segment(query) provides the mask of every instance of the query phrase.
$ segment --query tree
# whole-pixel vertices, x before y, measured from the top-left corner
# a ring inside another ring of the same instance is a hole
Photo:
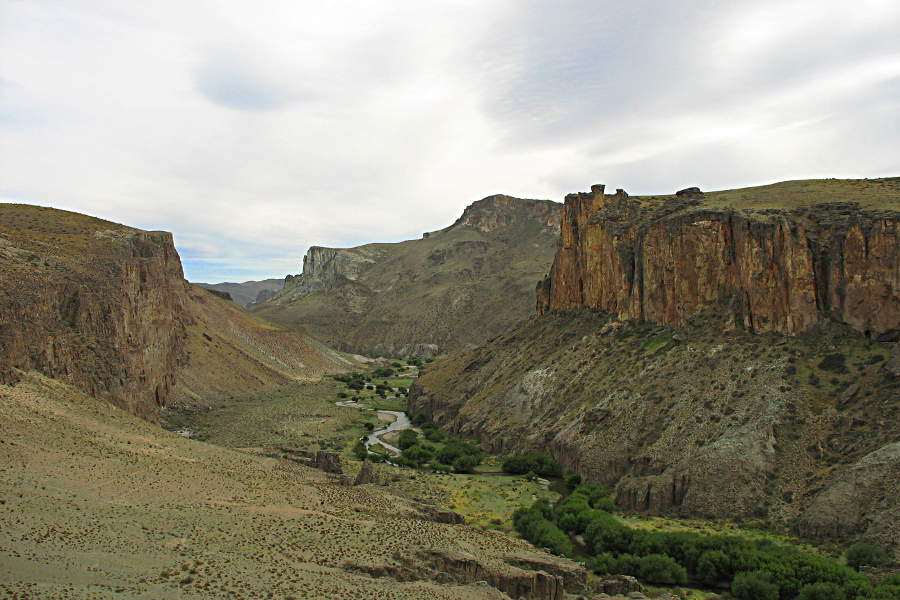
[[[885,551],[870,544],[860,542],[852,545],[848,548],[845,554],[847,564],[857,570],[863,566],[879,566],[888,561],[888,556]]]
[[[683,584],[687,582],[687,571],[671,557],[661,554],[649,554],[640,559],[638,571],[640,577],[651,583],[666,584]]]
[[[398,445],[401,450],[404,450],[418,443],[419,438],[418,433],[411,429],[407,429],[402,431],[399,438]]]
[[[752,572],[744,572],[736,574],[732,581],[731,588],[732,594],[739,600],[779,600],[779,587],[771,581],[771,578],[768,573],[761,571],[754,571]]]
[[[566,470],[564,474],[564,479],[566,484],[569,489],[573,489],[577,487],[582,481],[581,475],[577,473],[570,470]]]
[[[696,570],[696,575],[699,580],[708,585],[713,586],[720,582],[727,582],[731,576],[731,560],[725,553],[719,550],[707,550],[700,555]]]
[[[453,469],[458,473],[470,473],[480,461],[476,455],[466,454],[460,456],[453,461]]]
[[[418,466],[420,466],[429,461],[434,457],[434,453],[432,449],[420,444],[416,444],[403,450],[402,456]]]
[[[370,432],[374,430],[375,426],[372,422],[367,422],[363,424],[363,425],[366,430]]]
[[[368,450],[365,444],[362,440],[358,440],[354,446],[352,450],[355,456],[360,460],[365,461],[368,457]]]
[[[826,582],[821,582],[808,585],[800,589],[797,600],[846,600],[846,595],[842,589],[837,584]]]

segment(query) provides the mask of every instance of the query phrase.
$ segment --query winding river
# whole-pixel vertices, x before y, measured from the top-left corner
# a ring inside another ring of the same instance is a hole
[[[399,455],[402,450],[380,439],[383,435],[392,432],[408,429],[412,426],[409,419],[405,412],[386,410],[376,410],[368,407],[362,406],[352,400],[336,401],[336,405],[344,407],[354,408],[362,410],[375,410],[376,413],[393,416],[394,420],[387,427],[373,431],[367,435],[365,442],[366,448],[369,449],[373,445],[379,444],[387,449],[395,455]]]

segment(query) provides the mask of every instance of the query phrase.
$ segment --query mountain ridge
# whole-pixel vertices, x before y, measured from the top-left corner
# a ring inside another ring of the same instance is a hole
[[[528,200],[497,194],[472,203],[454,223],[441,230],[425,233],[421,239],[395,243],[375,243],[349,248],[310,247],[303,260],[303,274],[287,276],[284,289],[273,298],[253,308],[256,313],[285,326],[305,326],[311,334],[343,350],[364,354],[431,356],[479,344],[529,316],[533,309],[533,285],[549,267],[558,233],[561,204],[546,200]]]

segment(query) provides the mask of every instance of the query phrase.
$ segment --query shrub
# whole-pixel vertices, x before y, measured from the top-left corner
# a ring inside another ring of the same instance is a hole
[[[416,466],[420,466],[429,461],[434,457],[433,449],[422,444],[418,444],[408,447],[402,451],[402,456],[413,463]]]
[[[613,570],[616,564],[616,560],[612,553],[602,553],[594,556],[587,560],[586,564],[588,568],[598,574],[613,574]]]
[[[569,489],[573,489],[577,487],[582,481],[581,475],[577,473],[570,470],[566,470],[564,474],[564,480],[566,484]]]
[[[530,453],[524,456],[516,456],[507,458],[503,463],[502,470],[508,473],[517,474],[524,474],[529,472],[533,472],[539,475],[547,477],[555,477],[559,476],[561,472],[561,468],[558,463],[548,456],[535,453]]]
[[[760,571],[738,573],[732,581],[731,588],[731,593],[739,600],[779,600],[779,587],[771,581],[771,578],[767,572]]]
[[[441,430],[435,427],[424,429],[424,435],[427,440],[434,442],[442,442],[447,438],[447,434]]]
[[[430,469],[436,472],[443,473],[449,473],[453,471],[453,467],[449,465],[434,461],[433,461],[428,465]]]
[[[845,364],[845,356],[839,353],[835,353],[826,356],[818,365],[820,369],[835,373],[847,373],[848,370]]]
[[[460,456],[453,461],[453,470],[459,473],[469,473],[481,462],[477,456],[470,454],[466,454]]]
[[[852,545],[848,548],[845,554],[847,564],[857,570],[862,566],[879,566],[888,561],[888,556],[885,551],[870,544],[860,542]]]
[[[702,582],[708,585],[713,586],[720,582],[727,581],[731,578],[732,573],[730,557],[720,550],[707,550],[701,554],[698,560],[696,570],[696,577]]]
[[[372,372],[372,375],[377,378],[381,378],[390,377],[394,375],[394,371],[390,368],[385,367],[376,369]]]
[[[671,557],[661,554],[650,554],[640,558],[639,569],[639,577],[651,583],[666,584],[683,584],[687,582],[687,571]]]
[[[406,429],[401,432],[398,443],[398,447],[402,450],[406,450],[406,449],[411,447],[418,443],[419,438],[418,433],[410,429]]]
[[[840,586],[833,583],[825,582],[821,582],[803,586],[797,596],[797,600],[846,600],[846,595]]]
[[[479,460],[475,464],[481,463],[481,451],[476,447],[468,443],[458,440],[452,439],[445,444],[438,454],[438,458],[443,462],[452,463],[458,458],[465,455],[475,456]]]
[[[363,425],[366,430],[370,432],[374,430],[375,426],[374,423],[368,422],[367,422],[363,424]]]
[[[368,451],[365,444],[362,440],[357,441],[352,450],[357,459],[364,461],[368,458]]]
[[[617,574],[631,575],[636,577],[639,576],[640,570],[640,558],[631,554],[626,553],[618,556],[612,566],[613,572]]]

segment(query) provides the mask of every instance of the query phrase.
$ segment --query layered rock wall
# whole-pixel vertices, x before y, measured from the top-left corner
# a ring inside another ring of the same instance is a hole
[[[602,184],[585,193],[567,195],[563,214],[560,245],[549,276],[537,286],[538,312],[591,308],[617,314],[623,319],[639,319],[682,327],[696,313],[724,311],[732,320],[754,332],[808,333],[826,317],[849,324],[859,331],[878,336],[897,328],[900,321],[900,259],[897,211],[864,211],[854,202],[828,203],[788,210],[740,210],[714,205],[698,191],[665,198],[631,198],[622,190],[606,196]]]
[[[6,383],[16,380],[15,369],[34,370],[71,383],[93,396],[101,397],[137,415],[154,420],[173,392],[176,369],[186,360],[183,350],[185,323],[178,318],[183,311],[186,293],[181,264],[170,233],[122,229],[94,231],[74,259],[22,244],[4,235],[7,264],[0,276],[0,376]]]

